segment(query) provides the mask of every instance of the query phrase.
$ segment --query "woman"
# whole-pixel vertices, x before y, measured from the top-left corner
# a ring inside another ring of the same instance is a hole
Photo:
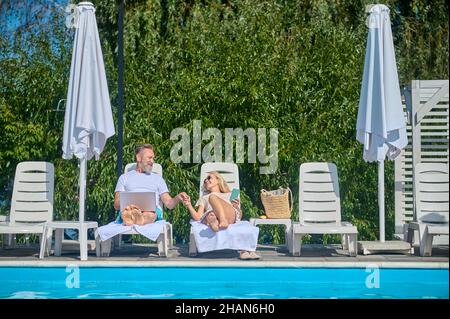
[[[197,210],[192,206],[189,196],[185,196],[183,203],[190,213],[192,218],[196,221],[199,221],[209,226],[213,231],[217,232],[222,229],[226,229],[231,224],[235,223],[240,220],[242,216],[240,208],[240,201],[238,197],[236,200],[230,201],[231,192],[225,180],[219,173],[214,171],[209,173],[203,182],[203,190],[206,194],[199,199],[196,204]],[[241,251],[240,256],[241,259],[259,259],[260,257],[255,252]]]

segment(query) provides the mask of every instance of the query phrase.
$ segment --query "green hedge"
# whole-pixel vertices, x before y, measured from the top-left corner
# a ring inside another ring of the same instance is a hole
[[[277,128],[279,132],[278,170],[272,175],[259,175],[259,164],[239,164],[245,219],[256,216],[262,212],[258,191],[288,185],[294,192],[293,219],[298,218],[298,186],[299,164],[311,161],[330,161],[338,165],[343,219],[353,222],[358,228],[361,239],[372,240],[378,237],[377,165],[362,161],[362,147],[355,139],[355,129],[367,34],[364,7],[370,1],[180,1],[127,1],[125,23],[125,72],[124,163],[133,161],[133,149],[137,143],[150,142],[157,147],[157,161],[164,166],[164,174],[172,195],[185,190],[195,199],[198,192],[199,164],[174,164],[170,159],[170,151],[175,142],[170,140],[170,132],[177,127],[192,128],[193,120],[202,120],[202,129],[215,126],[224,134],[224,128]],[[78,209],[77,190],[78,170],[76,160],[66,161],[61,159],[62,132],[64,113],[54,111],[60,99],[66,98],[73,32],[65,27],[61,10],[55,8],[54,15],[39,26],[28,26],[23,33],[2,33],[0,45],[1,88],[0,105],[0,176],[2,212],[7,213],[16,163],[26,160],[46,160],[55,163],[56,172],[55,211],[56,219],[76,218]],[[391,10],[399,76],[403,85],[414,79],[435,79],[448,78],[448,4],[444,1],[385,1]],[[109,140],[100,160],[88,162],[87,213],[89,219],[107,223],[113,216],[113,193],[116,181],[117,140],[117,135]],[[94,1],[102,43],[112,103],[117,106],[117,64],[115,55],[117,43],[117,9],[114,1]],[[386,164],[386,236],[391,239],[394,231],[393,162]],[[189,213],[180,205],[166,216],[174,225],[176,242],[186,242],[189,237]],[[284,239],[281,228],[262,228],[260,241],[278,243]],[[329,242],[335,239],[324,236],[310,239],[314,242]]]

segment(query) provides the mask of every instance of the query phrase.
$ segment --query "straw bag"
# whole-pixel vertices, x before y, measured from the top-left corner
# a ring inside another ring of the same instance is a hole
[[[290,218],[292,209],[292,193],[289,187],[285,188],[280,187],[278,190],[268,191],[262,188],[260,196],[262,203],[264,207],[266,216],[269,218],[277,219]]]

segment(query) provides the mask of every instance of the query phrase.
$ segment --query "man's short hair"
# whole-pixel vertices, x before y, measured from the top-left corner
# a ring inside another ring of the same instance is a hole
[[[135,149],[135,155],[139,154],[142,150],[147,149],[149,149],[153,151],[154,153],[154,149],[153,145],[149,144],[140,144],[142,145],[138,145]]]

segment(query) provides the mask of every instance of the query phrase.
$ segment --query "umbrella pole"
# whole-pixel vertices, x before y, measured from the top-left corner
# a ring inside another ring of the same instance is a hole
[[[117,162],[117,178],[119,178],[123,171],[123,126],[124,92],[124,60],[123,37],[123,24],[125,7],[124,6],[124,1],[126,0],[121,0],[119,6],[118,29],[118,94],[117,98],[118,102],[118,140],[117,149],[118,153]]]
[[[87,163],[86,158],[82,158],[81,160],[80,158],[80,167],[79,186],[80,190],[79,205],[79,219],[80,223],[84,222],[85,210],[86,179],[86,165]]]
[[[385,192],[384,185],[384,161],[379,161],[378,164],[378,194],[379,212],[380,234],[380,242],[385,242],[385,200],[384,196]]]

